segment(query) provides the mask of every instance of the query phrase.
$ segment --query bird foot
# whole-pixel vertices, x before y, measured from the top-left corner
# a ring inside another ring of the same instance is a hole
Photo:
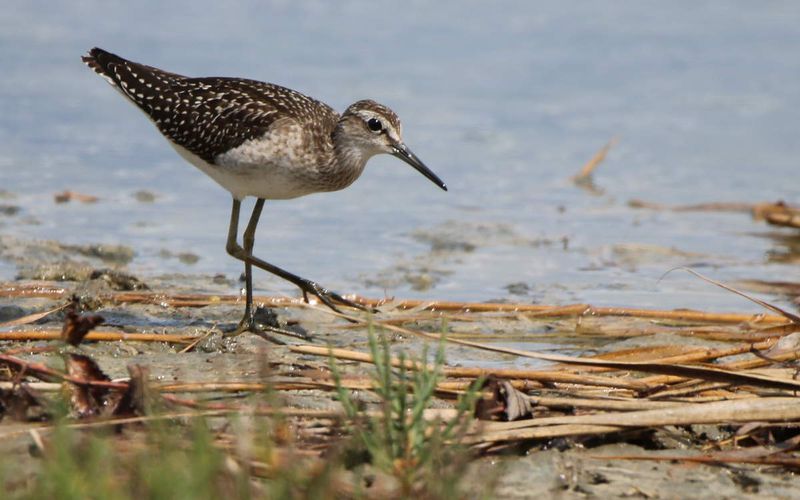
[[[237,326],[233,329],[224,333],[225,337],[234,337],[246,332],[259,336],[270,342],[280,345],[285,345],[286,343],[270,334],[275,333],[297,338],[309,342],[312,338],[305,330],[297,325],[290,327],[284,327],[280,325],[277,315],[272,309],[263,307],[257,307],[254,312],[247,311]]]
[[[270,309],[258,307],[254,310],[246,310],[243,317],[235,328],[223,334],[227,337],[234,337],[246,332],[254,333],[260,336],[268,336],[266,332],[275,330],[280,328],[276,314]],[[274,339],[275,343],[284,343]]]

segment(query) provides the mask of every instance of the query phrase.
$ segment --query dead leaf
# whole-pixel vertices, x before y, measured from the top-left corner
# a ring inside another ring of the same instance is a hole
[[[38,421],[46,418],[46,410],[47,406],[37,392],[32,389],[26,384],[19,384],[10,389],[0,389],[0,418],[7,415],[14,420],[23,422]]]
[[[599,150],[595,154],[583,167],[579,173],[572,177],[574,183],[588,182],[593,172],[597,167],[601,163],[604,161],[608,152],[618,141],[618,137],[614,137]]]
[[[105,387],[83,385],[71,382],[64,382],[64,390],[68,393],[72,411],[77,418],[84,418],[96,416],[101,412],[105,405],[110,389]],[[100,381],[107,382],[111,380],[89,356],[71,353],[66,356],[66,364],[67,372],[70,377],[84,381]]]
[[[112,408],[110,412],[112,416],[119,417],[140,416],[145,415],[148,404],[148,382],[149,370],[144,365],[132,364],[127,367],[130,376],[130,380],[128,388],[114,405],[108,405]]]
[[[780,338],[772,347],[762,353],[767,358],[772,358],[783,354],[792,353],[796,353],[799,358],[800,356],[800,332],[796,332]]]
[[[782,201],[774,203],[764,203],[757,205],[753,208],[753,217],[757,220],[764,220],[773,225],[786,226],[791,227],[800,228],[800,207],[790,205]]]
[[[57,203],[65,203],[69,202],[73,200],[78,201],[84,203],[93,203],[98,202],[99,198],[95,196],[76,192],[68,190],[62,192],[54,195],[54,201]]]
[[[61,338],[68,344],[74,346],[79,345],[88,333],[94,328],[105,321],[102,316],[91,314],[80,314],[77,312],[78,308],[78,300],[73,298],[73,302],[68,306],[61,334]]]
[[[533,404],[528,396],[515,388],[508,380],[500,379],[490,374],[484,385],[484,390],[490,391],[491,396],[480,399],[476,405],[475,416],[480,420],[497,420],[501,418],[506,421],[518,420],[528,418],[532,418]]]

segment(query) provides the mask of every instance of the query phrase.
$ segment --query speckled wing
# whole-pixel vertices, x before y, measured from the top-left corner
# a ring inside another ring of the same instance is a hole
[[[204,78],[191,78],[127,60],[95,47],[82,59],[91,68],[111,83],[150,117],[164,136],[212,165],[217,156],[251,139],[262,137],[278,119],[290,117],[303,124],[309,120],[315,121],[320,133],[332,132],[339,115],[325,104],[290,89],[276,85],[247,79],[214,77]]]

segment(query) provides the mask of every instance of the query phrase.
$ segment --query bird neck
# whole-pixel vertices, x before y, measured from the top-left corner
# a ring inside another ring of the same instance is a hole
[[[351,140],[339,124],[332,134],[333,151],[333,155],[325,170],[327,174],[331,177],[335,190],[342,189],[353,183],[362,173],[368,160],[373,154],[366,150],[356,141]]]

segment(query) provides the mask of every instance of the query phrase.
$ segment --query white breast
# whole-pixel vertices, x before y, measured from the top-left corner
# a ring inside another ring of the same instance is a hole
[[[289,199],[309,194],[318,190],[313,182],[309,182],[318,172],[313,155],[309,154],[304,142],[302,129],[293,124],[285,124],[259,138],[250,140],[216,157],[215,164],[211,164],[179,145],[171,143],[176,150],[182,157],[208,175],[238,199],[251,196],[267,199]]]

